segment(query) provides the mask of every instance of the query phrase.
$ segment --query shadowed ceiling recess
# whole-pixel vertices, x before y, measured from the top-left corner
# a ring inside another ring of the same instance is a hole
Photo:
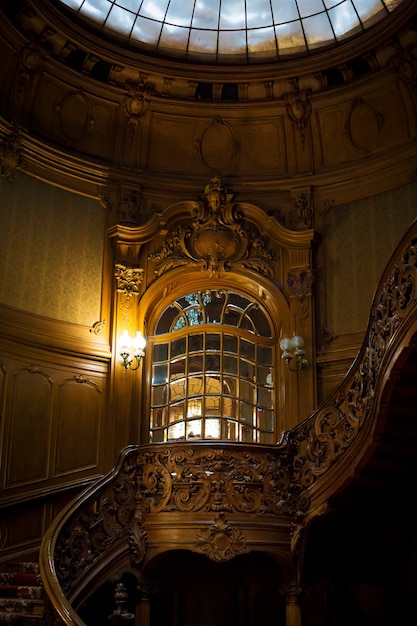
[[[106,36],[115,38],[124,45],[135,46],[156,54],[191,61],[225,63],[251,63],[281,60],[314,52],[323,48],[339,44],[352,37],[360,34],[386,17],[402,4],[403,0],[56,0],[69,9],[73,16],[87,22]]]

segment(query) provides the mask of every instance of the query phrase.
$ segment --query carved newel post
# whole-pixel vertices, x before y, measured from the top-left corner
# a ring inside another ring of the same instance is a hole
[[[302,626],[301,612],[298,600],[299,595],[302,591],[300,587],[296,585],[287,585],[282,587],[281,592],[286,594],[286,626]]]

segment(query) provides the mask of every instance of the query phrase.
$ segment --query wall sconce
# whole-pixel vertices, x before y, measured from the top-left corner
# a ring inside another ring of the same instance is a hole
[[[280,342],[280,347],[282,351],[281,357],[287,364],[288,368],[292,371],[304,371],[308,365],[308,361],[305,357],[305,352],[303,348],[304,344],[304,340],[300,335],[295,335],[291,338],[284,337]],[[291,367],[291,362],[294,357],[295,359],[295,367]]]
[[[137,370],[145,354],[146,340],[140,331],[137,332],[136,336],[133,340],[125,329],[122,335],[119,342],[120,348],[120,355],[122,360],[121,365],[126,369]]]

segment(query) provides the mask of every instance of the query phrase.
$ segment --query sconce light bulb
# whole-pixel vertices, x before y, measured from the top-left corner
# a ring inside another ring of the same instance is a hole
[[[292,349],[292,340],[286,337],[284,337],[280,342],[280,347],[282,351],[287,352]]]
[[[123,352],[129,352],[129,350],[132,345],[132,340],[127,330],[124,330],[122,335],[120,339],[120,350]]]
[[[133,343],[133,347],[137,350],[142,351],[145,349],[146,345],[146,340],[141,331],[137,331],[136,337],[134,338]]]
[[[292,345],[295,349],[299,349],[303,347],[304,345],[304,340],[301,336],[297,335],[294,335],[291,340]]]

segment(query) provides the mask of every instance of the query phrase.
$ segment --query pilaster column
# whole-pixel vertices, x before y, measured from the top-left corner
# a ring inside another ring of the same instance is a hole
[[[286,585],[281,588],[281,592],[286,594],[286,626],[302,626],[301,612],[300,607],[298,601],[298,597],[302,590],[300,586],[294,585]]]
[[[136,615],[135,626],[151,626],[151,597],[155,590],[153,585],[141,582],[138,586],[138,590],[140,595],[140,599],[137,604],[136,611]]]

